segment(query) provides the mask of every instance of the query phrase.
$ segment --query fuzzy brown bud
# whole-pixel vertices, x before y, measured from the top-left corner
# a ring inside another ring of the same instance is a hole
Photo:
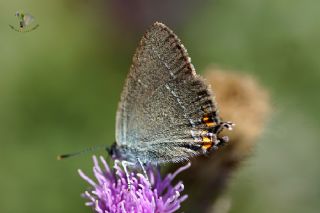
[[[220,115],[224,121],[231,121],[236,124],[233,131],[224,131],[221,135],[228,135],[230,139],[228,144],[207,156],[198,157],[192,160],[192,166],[189,170],[189,175],[185,175],[181,177],[186,186],[186,190],[189,195],[188,201],[184,204],[183,212],[193,212],[194,208],[199,212],[212,212],[213,209],[217,209],[215,205],[222,195],[222,193],[227,186],[230,180],[230,176],[234,173],[244,159],[249,156],[258,138],[262,133],[271,108],[268,92],[251,75],[211,68],[205,72],[205,77],[212,88],[218,105]]]

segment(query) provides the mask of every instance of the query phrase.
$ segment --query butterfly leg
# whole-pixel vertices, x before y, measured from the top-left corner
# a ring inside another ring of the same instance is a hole
[[[149,187],[151,187],[151,184],[149,179],[145,168],[144,165],[138,157],[138,161],[141,167],[143,172],[146,179],[150,185]]]
[[[124,169],[126,175],[128,187],[128,190],[130,190],[132,186],[130,178],[128,171],[127,166],[131,165],[135,165],[133,163],[126,161],[121,161],[121,163]]]

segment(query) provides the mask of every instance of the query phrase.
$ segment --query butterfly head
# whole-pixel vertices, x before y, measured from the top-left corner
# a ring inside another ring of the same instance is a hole
[[[110,157],[114,158],[113,159],[117,158],[118,154],[117,153],[118,151],[116,142],[114,143],[113,143],[111,147],[106,147],[106,150]]]

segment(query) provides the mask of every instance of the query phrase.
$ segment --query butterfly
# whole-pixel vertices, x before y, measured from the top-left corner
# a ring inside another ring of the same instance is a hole
[[[116,117],[116,141],[109,150],[110,155],[116,159],[135,164],[152,164],[156,165],[164,163],[186,161],[195,156],[207,154],[212,150],[216,149],[228,141],[228,137],[220,134],[224,128],[231,130],[234,124],[222,121],[218,113],[217,106],[210,88],[196,72],[186,49],[177,36],[164,24],[156,22],[144,34],[134,55],[132,64],[124,86]]]
[[[18,19],[19,23],[19,28],[17,28],[11,25],[9,25],[10,28],[18,32],[30,32],[38,28],[39,26],[39,24],[37,24],[32,27],[30,27],[33,22],[34,22],[34,18],[31,14],[18,11],[15,14],[15,15]]]

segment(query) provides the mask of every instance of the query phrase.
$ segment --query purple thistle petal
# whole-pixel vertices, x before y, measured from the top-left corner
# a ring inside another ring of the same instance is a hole
[[[92,207],[95,212],[100,213],[104,213],[108,212],[113,213],[137,213],[151,213],[155,212],[164,213],[174,212],[180,208],[180,204],[187,199],[187,195],[180,196],[185,186],[180,181],[176,185],[172,185],[172,181],[176,176],[176,175],[190,167],[190,163],[180,168],[172,174],[168,174],[164,179],[161,178],[160,171],[150,166],[146,168],[150,183],[143,174],[133,172],[128,175],[131,182],[131,187],[129,191],[126,174],[120,165],[120,161],[115,160],[112,171],[103,157],[99,158],[103,166],[101,168],[97,157],[93,156],[93,160],[94,164],[93,168],[93,172],[97,181],[97,184],[80,170],[78,170],[81,177],[92,186],[92,191],[85,191],[82,196],[87,199],[86,205]]]
[[[91,185],[94,187],[96,186],[95,182],[92,180],[81,171],[83,170],[78,169],[78,172],[81,177]]]

